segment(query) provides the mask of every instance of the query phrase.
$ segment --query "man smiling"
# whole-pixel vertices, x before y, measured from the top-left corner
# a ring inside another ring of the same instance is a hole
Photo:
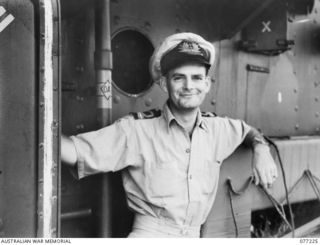
[[[154,110],[144,113],[134,113],[121,119],[109,126],[96,131],[69,137],[62,136],[62,161],[71,166],[77,166],[79,178],[102,172],[122,170],[123,182],[128,204],[135,214],[133,229],[128,237],[200,237],[200,226],[205,222],[214,200],[217,191],[220,167],[223,161],[243,142],[252,147],[254,156],[253,161],[253,169],[257,185],[260,181],[266,187],[271,185],[277,176],[277,168],[269,152],[269,148],[261,135],[256,130],[240,120],[218,117],[211,113],[201,113],[200,107],[210,89],[211,81],[208,75],[209,68],[213,65],[215,58],[215,50],[212,44],[195,34],[191,33],[180,33],[168,37],[155,51],[150,61],[150,71],[153,78],[168,94],[168,100],[162,110]]]
[[[207,76],[207,69],[203,66],[199,64],[187,64],[171,69],[163,80],[161,85],[164,90],[168,92],[170,100],[169,103],[172,114],[178,116],[177,119],[181,125],[191,136],[195,123],[196,115],[200,106],[205,98],[205,95],[209,92],[210,88],[210,80]]]

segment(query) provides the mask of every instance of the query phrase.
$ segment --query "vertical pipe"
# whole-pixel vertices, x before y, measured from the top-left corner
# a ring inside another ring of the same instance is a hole
[[[97,102],[98,121],[101,127],[111,124],[112,120],[112,82],[111,78],[112,64],[111,41],[110,18],[110,0],[96,0],[95,3],[95,71]],[[105,174],[102,178],[101,213],[100,219],[101,223],[101,228],[100,235],[103,237],[111,237],[111,216],[112,212],[111,197],[110,178],[109,174]]]

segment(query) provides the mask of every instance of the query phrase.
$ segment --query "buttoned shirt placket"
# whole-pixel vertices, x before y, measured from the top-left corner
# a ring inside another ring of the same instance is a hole
[[[197,189],[195,187],[196,183],[195,172],[197,168],[201,167],[202,166],[197,166],[199,159],[200,156],[198,156],[199,151],[198,146],[199,148],[199,139],[201,132],[201,127],[202,119],[199,111],[196,123],[196,125],[193,131],[191,139],[189,138],[190,145],[189,152],[189,158],[187,178],[188,186],[188,192],[189,200],[187,208],[186,217],[184,224],[187,226],[192,226],[194,222],[194,217],[197,217],[198,210],[200,205],[199,200],[196,196],[200,194],[198,192],[197,194]]]
[[[200,205],[199,200],[197,197],[198,194],[195,187],[196,183],[195,184],[194,173],[199,166],[196,166],[197,162],[199,156],[197,154],[199,150],[198,147],[199,139],[200,135],[199,134],[202,126],[202,119],[200,110],[199,109],[196,120],[196,124],[192,133],[191,138],[187,131],[179,124],[171,113],[170,111],[165,117],[168,122],[169,127],[173,121],[183,135],[183,138],[185,138],[186,145],[185,149],[186,159],[186,166],[187,170],[186,172],[187,176],[186,181],[188,192],[188,202],[186,210],[186,214],[184,222],[184,227],[192,226],[194,222],[194,217],[197,217],[197,213]],[[181,233],[183,235],[187,235],[187,229],[182,228]]]
[[[187,176],[186,181],[188,192],[188,204],[186,210],[186,215],[184,223],[184,226],[188,226],[189,225],[187,221],[191,218],[192,218],[192,215],[188,215],[190,207],[190,194],[191,196],[190,189],[190,182],[192,179],[192,175],[190,172],[190,161],[191,155],[192,139],[190,139],[188,132],[179,125],[184,136],[186,144],[184,154],[186,154],[186,158],[185,156],[186,162],[186,172]],[[182,228],[180,232],[183,235],[187,235],[188,230],[183,227]]]

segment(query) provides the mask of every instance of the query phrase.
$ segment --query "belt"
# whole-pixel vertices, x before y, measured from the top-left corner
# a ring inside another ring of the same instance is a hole
[[[135,229],[140,229],[150,233],[151,234],[155,233],[159,234],[163,234],[163,237],[168,237],[172,236],[177,237],[195,237],[199,238],[200,236],[200,226],[177,225],[169,222],[163,219],[158,218],[146,215],[136,214],[135,215],[133,227],[133,233]]]

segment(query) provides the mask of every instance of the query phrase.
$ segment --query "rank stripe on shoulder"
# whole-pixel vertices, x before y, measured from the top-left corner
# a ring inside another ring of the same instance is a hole
[[[142,112],[133,112],[129,114],[132,115],[136,120],[141,119],[150,119],[155,118],[161,116],[161,110],[157,109],[153,109],[148,111]]]
[[[212,112],[201,112],[202,117],[216,117],[217,116],[216,113]]]

